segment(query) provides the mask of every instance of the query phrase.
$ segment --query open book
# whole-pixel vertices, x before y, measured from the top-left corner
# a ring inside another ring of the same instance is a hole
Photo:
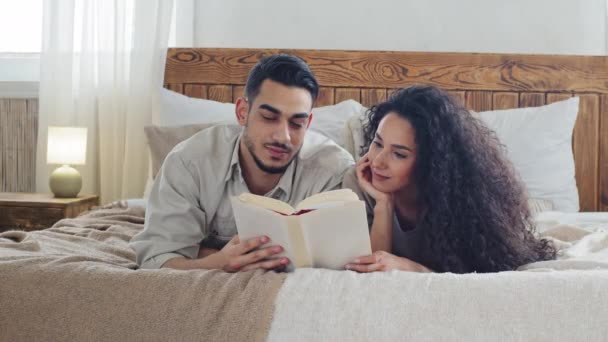
[[[231,198],[232,206],[238,231],[241,241],[266,234],[271,240],[269,245],[281,245],[285,251],[276,257],[286,256],[291,260],[288,270],[299,267],[310,267],[343,270],[345,265],[358,257],[371,254],[371,247],[365,205],[353,191],[346,189],[319,193],[309,197],[298,204],[295,208],[284,202],[267,197],[246,193]]]

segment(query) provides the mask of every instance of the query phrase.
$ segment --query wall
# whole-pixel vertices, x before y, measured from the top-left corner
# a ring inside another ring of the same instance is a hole
[[[353,0],[349,1],[309,0],[300,2],[285,0],[248,1],[244,0],[176,0],[175,46],[328,49],[475,52],[569,54],[598,55],[608,54],[607,11],[607,0],[417,0]],[[35,139],[34,123],[25,124],[37,118],[37,103],[32,100],[22,100],[9,104],[8,100],[0,100],[0,191],[33,191],[35,182],[30,174],[19,172],[29,164],[35,152],[28,150]],[[34,97],[37,93],[37,75],[28,75],[23,82],[0,82],[0,93],[5,97]],[[0,76],[8,77],[12,70],[38,70],[38,59],[31,57],[15,59],[20,64],[0,63]],[[14,154],[22,156],[18,161]]]
[[[234,47],[375,50],[476,52],[603,55],[607,53],[606,16],[606,0],[422,0],[358,0],[344,1],[310,0],[300,2],[280,0],[252,1],[235,1],[216,0],[196,1],[178,0],[176,13],[195,13],[195,21],[181,20],[186,27],[177,27],[178,36],[176,44],[184,46],[183,36],[192,39],[195,47]],[[194,34],[192,38],[186,32],[193,27]]]

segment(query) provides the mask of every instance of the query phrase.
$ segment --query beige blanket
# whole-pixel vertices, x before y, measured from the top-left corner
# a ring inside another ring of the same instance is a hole
[[[0,341],[90,341],[94,340],[121,341],[171,341],[260,341],[266,338],[272,317],[274,299],[285,278],[283,274],[256,272],[229,274],[217,271],[135,270],[134,253],[126,246],[129,239],[142,228],[144,210],[112,207],[91,212],[79,218],[60,221],[51,229],[29,233],[18,231],[0,233]]]

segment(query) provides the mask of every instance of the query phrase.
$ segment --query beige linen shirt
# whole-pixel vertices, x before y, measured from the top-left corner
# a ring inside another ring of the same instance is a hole
[[[177,257],[196,258],[201,245],[219,249],[237,233],[229,197],[250,191],[243,178],[239,161],[239,145],[242,128],[237,125],[219,125],[201,131],[175,147],[166,158],[155,181],[148,200],[144,230],[131,239],[130,246],[135,250],[138,264],[143,268],[159,268],[168,260]],[[265,195],[288,203],[293,206],[312,194],[339,188],[344,174],[354,163],[351,155],[332,141],[317,133],[308,130],[300,152],[289,166],[275,187]]]

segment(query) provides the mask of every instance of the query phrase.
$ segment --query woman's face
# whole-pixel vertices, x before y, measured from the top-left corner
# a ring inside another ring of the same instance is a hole
[[[394,112],[390,112],[381,120],[374,139],[369,149],[368,156],[370,160],[371,173],[372,177],[372,185],[381,192],[392,193],[407,189],[413,185],[413,172],[416,160],[415,130],[407,119],[404,119]]]

